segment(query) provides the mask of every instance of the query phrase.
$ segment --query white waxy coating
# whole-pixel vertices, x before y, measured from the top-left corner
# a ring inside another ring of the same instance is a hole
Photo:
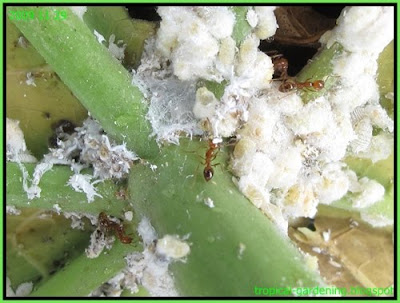
[[[165,236],[157,241],[157,243],[156,250],[157,254],[173,259],[178,259],[186,257],[190,252],[190,247],[186,242],[179,239],[178,237],[170,235],[165,235]]]

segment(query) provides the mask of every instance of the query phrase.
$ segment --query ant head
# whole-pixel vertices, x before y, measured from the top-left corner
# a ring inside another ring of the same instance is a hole
[[[206,167],[203,172],[204,179],[207,181],[211,180],[214,174],[214,171],[212,167]]]

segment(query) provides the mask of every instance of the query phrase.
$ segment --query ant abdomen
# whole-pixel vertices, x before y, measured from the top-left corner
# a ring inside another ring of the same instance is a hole
[[[203,174],[204,178],[207,182],[211,180],[214,174],[214,172],[212,167],[206,167],[203,172]]]

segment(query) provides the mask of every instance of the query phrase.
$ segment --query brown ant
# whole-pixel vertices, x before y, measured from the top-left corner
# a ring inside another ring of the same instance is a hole
[[[211,167],[217,165],[218,164],[212,165],[211,163],[216,157],[220,147],[218,143],[214,143],[213,140],[210,139],[208,142],[209,147],[208,148],[205,155],[205,167],[203,173],[204,178],[207,182],[211,180],[214,174],[214,169]]]
[[[280,54],[277,55],[273,56],[272,57],[272,61],[274,68],[274,75],[278,77],[280,79],[286,79],[288,75],[287,73],[288,71],[288,60]]]
[[[279,91],[282,92],[288,92],[292,91],[296,89],[310,89],[314,91],[318,91],[324,88],[325,81],[321,80],[316,80],[312,82],[311,81],[299,82],[296,81],[292,79],[288,79],[283,81],[281,85],[279,87]]]
[[[275,50],[270,50],[272,51],[267,51],[266,53],[272,60],[272,61],[274,68],[274,75],[276,79],[280,79],[282,80],[287,78],[288,74],[288,60],[282,55],[284,54],[280,54]]]
[[[293,79],[288,77],[288,60],[281,54],[276,51],[271,51],[266,54],[269,54],[272,60],[274,67],[274,76],[279,77],[274,80],[284,80],[279,87],[279,92],[288,92],[292,91],[296,89],[310,89],[314,91],[318,91],[324,88],[324,84],[325,84],[323,80],[316,80],[312,82],[311,81],[299,82]]]
[[[101,230],[105,232],[109,232],[112,230],[114,230],[115,235],[119,238],[120,242],[124,244],[129,244],[132,242],[132,238],[126,235],[124,235],[125,233],[123,225],[121,225],[117,223],[110,220],[107,215],[103,212],[102,211],[99,215],[98,219],[100,227]]]

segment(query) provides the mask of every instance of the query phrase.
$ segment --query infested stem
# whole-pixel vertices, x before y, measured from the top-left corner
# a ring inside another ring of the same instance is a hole
[[[95,186],[102,198],[96,196],[92,203],[88,203],[86,195],[80,192],[76,192],[73,188],[67,185],[68,180],[73,174],[69,167],[61,166],[54,166],[51,171],[46,172],[43,176],[39,185],[42,190],[40,198],[36,198],[32,200],[28,200],[26,191],[24,191],[22,182],[23,176],[18,164],[14,163],[7,163],[6,183],[7,205],[22,208],[28,207],[51,210],[54,210],[54,205],[57,203],[63,212],[75,212],[89,214],[96,216],[103,210],[108,214],[120,217],[125,209],[128,209],[128,202],[120,200],[116,193],[121,190],[121,186],[110,180],[101,182]],[[36,164],[23,164],[26,168],[29,174],[32,174]]]
[[[128,147],[133,150],[142,158],[152,158],[158,153],[158,147],[154,139],[150,139],[152,132],[150,124],[146,118],[147,110],[147,104],[141,91],[131,83],[131,76],[116,59],[112,57],[105,47],[98,42],[93,34],[83,22],[66,7],[67,13],[65,20],[56,20],[52,18],[45,22],[36,19],[29,22],[22,20],[14,20],[15,24],[57,73],[64,82],[87,109],[93,117],[97,119],[108,134],[121,142],[126,142]],[[31,10],[39,16],[41,7],[8,7],[16,11]],[[47,8],[51,12],[55,10],[52,6]]]
[[[130,253],[142,251],[142,247],[139,243],[137,238],[133,243],[128,245],[117,242],[113,244],[113,248],[105,253],[101,253],[97,258],[91,259],[87,258],[85,253],[75,259],[63,269],[59,271],[42,285],[39,284],[37,289],[31,293],[30,297],[55,297],[74,296],[78,297],[87,296],[94,290],[115,276],[127,266],[124,257]]]

